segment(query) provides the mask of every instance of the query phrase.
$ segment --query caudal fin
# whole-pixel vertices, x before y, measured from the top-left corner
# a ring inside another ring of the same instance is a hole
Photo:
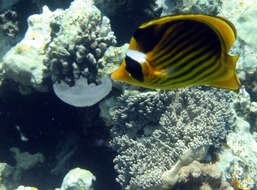
[[[212,82],[208,82],[208,85],[213,86],[218,88],[222,88],[237,91],[235,92],[239,92],[241,85],[239,78],[237,75],[235,68],[236,67],[236,63],[239,57],[239,55],[235,56],[231,56],[227,55],[228,56],[226,62],[226,74],[223,76],[219,78],[222,78]]]

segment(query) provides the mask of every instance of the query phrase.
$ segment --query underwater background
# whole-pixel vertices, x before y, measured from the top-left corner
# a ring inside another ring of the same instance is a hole
[[[257,29],[257,0],[73,0],[0,0],[0,190],[51,190],[55,189],[68,190],[100,190],[104,189],[121,190],[185,190],[189,189],[214,190],[257,190]],[[231,21],[237,30],[237,39],[230,52],[231,55],[240,55],[236,68],[242,87],[239,93],[205,86],[190,87],[171,90],[151,90],[111,80],[110,74],[119,67],[126,54],[132,33],[143,23],[162,16],[182,13],[197,13],[223,17]]]

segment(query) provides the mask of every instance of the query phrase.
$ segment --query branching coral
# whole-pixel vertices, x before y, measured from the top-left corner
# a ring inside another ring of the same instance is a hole
[[[96,82],[98,71],[101,65],[97,64],[100,58],[102,58],[106,50],[110,45],[114,45],[116,43],[116,39],[110,27],[110,22],[108,18],[101,15],[101,12],[94,6],[92,1],[88,0],[78,0],[72,3],[71,8],[77,11],[73,11],[67,12],[67,15],[63,15],[52,20],[50,25],[51,29],[51,35],[52,39],[47,48],[46,47],[47,58],[44,62],[48,69],[53,81],[58,81],[63,80],[70,85],[74,84],[75,80],[79,78],[80,74],[86,77],[89,83]],[[77,6],[81,6],[80,8],[76,8]]]
[[[185,150],[198,148],[207,145],[212,145],[218,147],[224,140],[228,132],[233,128],[234,114],[230,105],[234,96],[232,93],[223,90],[219,90],[205,87],[200,87],[196,88],[191,88],[168,91],[153,91],[141,93],[133,96],[123,95],[116,101],[115,105],[110,111],[110,116],[114,125],[111,130],[112,138],[110,146],[119,153],[114,160],[115,168],[118,173],[117,181],[126,189],[134,190],[135,189],[151,189],[158,186],[162,183],[161,176],[163,172],[171,167]]]

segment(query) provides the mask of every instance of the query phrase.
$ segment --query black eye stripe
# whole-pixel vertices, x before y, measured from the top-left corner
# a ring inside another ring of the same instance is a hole
[[[128,56],[125,57],[126,66],[125,68],[128,73],[130,73],[133,78],[141,82],[145,81],[144,80],[142,69],[141,65],[139,64],[141,63],[139,63]]]

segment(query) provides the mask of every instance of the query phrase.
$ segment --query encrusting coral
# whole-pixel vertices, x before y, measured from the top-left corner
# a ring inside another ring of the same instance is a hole
[[[233,127],[235,116],[230,104],[235,96],[230,92],[204,87],[199,87],[195,88],[189,88],[170,91],[147,91],[132,95],[125,94],[111,102],[109,112],[109,120],[113,125],[111,132],[112,138],[110,142],[110,146],[119,153],[114,159],[115,169],[118,173],[117,181],[121,184],[123,188],[132,190],[137,189],[145,190],[154,188],[162,184],[161,176],[163,172],[170,169],[173,164],[177,161],[180,155],[189,149],[196,149],[203,146],[212,146],[219,147],[221,143],[225,140],[227,134]]]
[[[178,172],[176,178],[176,182],[173,187],[168,190],[233,190],[233,189],[230,185],[230,184],[225,181],[224,181],[222,173],[220,169],[214,164],[204,164],[200,163],[197,161],[193,161],[192,163],[188,165],[181,168]]]

